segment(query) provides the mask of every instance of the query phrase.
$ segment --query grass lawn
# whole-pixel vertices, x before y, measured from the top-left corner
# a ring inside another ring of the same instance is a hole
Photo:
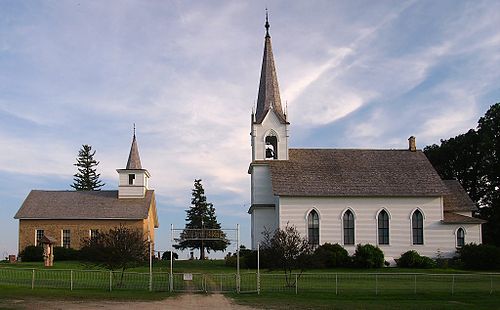
[[[500,294],[486,295],[481,295],[473,294],[458,296],[454,296],[438,294],[400,295],[381,295],[377,296],[369,295],[351,295],[337,296],[331,293],[316,293],[310,292],[306,294],[272,293],[265,293],[260,295],[252,294],[228,294],[226,295],[234,299],[236,303],[260,308],[283,309],[404,309],[498,309],[500,302]]]

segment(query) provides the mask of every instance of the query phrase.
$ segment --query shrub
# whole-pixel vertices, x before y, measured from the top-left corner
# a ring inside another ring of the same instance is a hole
[[[43,248],[40,246],[28,246],[18,255],[20,256],[22,261],[24,262],[28,262],[43,261]]]
[[[355,267],[362,268],[378,268],[383,267],[384,261],[384,255],[381,249],[370,244],[366,244],[364,245],[358,244],[355,252],[353,258],[353,263]]]
[[[171,251],[167,251],[163,253],[161,257],[162,260],[170,260],[171,257],[170,252]],[[174,253],[173,251],[172,256],[174,260],[178,259],[178,255],[175,251]]]
[[[397,263],[398,267],[409,268],[432,268],[436,267],[436,265],[435,261],[428,257],[419,255],[415,250],[411,250],[402,254],[400,258],[397,261]]]
[[[344,267],[348,266],[350,259],[347,251],[340,245],[338,243],[336,244],[325,243],[316,249],[313,255],[312,259],[313,267],[319,268],[323,268]]]
[[[61,261],[75,260],[79,260],[80,258],[80,251],[72,248],[56,247],[54,247],[54,260]]]
[[[463,263],[464,268],[469,269],[489,270],[490,269],[500,269],[500,248],[491,245],[479,244],[481,245],[473,244],[468,244],[460,248],[458,252],[460,261]]]

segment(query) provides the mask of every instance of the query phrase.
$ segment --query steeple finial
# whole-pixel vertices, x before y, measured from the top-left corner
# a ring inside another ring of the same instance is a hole
[[[266,7],[266,21],[265,25],[266,31],[266,37],[270,37],[269,30],[270,26],[268,16],[268,10]]]

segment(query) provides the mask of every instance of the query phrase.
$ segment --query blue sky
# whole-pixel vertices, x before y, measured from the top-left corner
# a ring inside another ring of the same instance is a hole
[[[247,170],[250,159],[249,115],[256,99],[264,41],[264,8],[269,7],[273,46],[282,98],[288,105],[291,147],[384,148],[407,148],[407,137],[415,134],[419,148],[472,129],[490,105],[500,101],[500,1],[152,1],[0,1],[0,254],[17,253],[17,224],[13,216],[31,189],[70,189],[76,156],[82,143],[96,148],[100,171],[108,189],[117,188],[117,168],[124,168],[130,147],[133,122],[136,126],[142,165],[152,173],[150,185],[156,190],[160,226],[158,244],[160,250],[169,247],[169,226],[183,227],[194,178],[202,178],[209,201],[213,202],[223,227],[233,227],[240,222],[242,242],[248,246],[250,242],[249,192],[250,188]]]

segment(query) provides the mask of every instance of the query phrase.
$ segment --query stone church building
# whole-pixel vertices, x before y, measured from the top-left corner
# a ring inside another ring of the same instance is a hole
[[[434,257],[439,254],[445,257],[453,256],[458,248],[466,243],[481,243],[481,220],[471,216],[477,208],[458,181],[441,179],[422,151],[417,149],[414,136],[409,138],[408,149],[305,149],[289,148],[288,140],[290,123],[282,107],[268,24],[266,19],[266,32],[257,106],[251,117],[251,136],[252,160],[248,171],[251,176],[251,206],[248,211],[251,216],[251,229],[252,249],[262,240],[264,231],[282,228],[288,224],[296,226],[299,231],[314,247],[325,243],[339,243],[352,255],[357,244],[371,244],[380,247],[388,260],[399,257],[403,253],[412,249],[423,255]]]
[[[148,182],[150,175],[148,171],[142,168],[136,137],[134,132],[129,158],[125,169],[117,169],[119,180],[118,190],[86,191],[54,191],[32,190],[29,194],[16,214],[14,219],[19,219],[19,253],[27,246],[34,245],[39,245],[41,239],[45,236],[57,241],[55,246],[78,249],[80,248],[82,239],[91,237],[97,232],[105,232],[121,225],[133,229],[137,229],[143,232],[145,239],[149,237],[154,246],[155,234],[154,229],[159,227],[157,215],[154,190],[149,189]]]

